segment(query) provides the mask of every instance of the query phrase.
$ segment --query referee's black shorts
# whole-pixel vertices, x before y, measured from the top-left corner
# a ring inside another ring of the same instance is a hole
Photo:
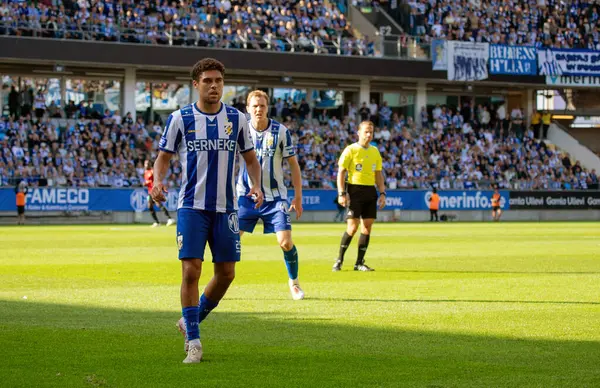
[[[377,192],[374,186],[356,185],[348,184],[347,190],[350,200],[349,211],[348,209],[347,218],[375,219],[377,215]]]
[[[18,215],[23,215],[25,212],[25,206],[17,206],[17,211]]]

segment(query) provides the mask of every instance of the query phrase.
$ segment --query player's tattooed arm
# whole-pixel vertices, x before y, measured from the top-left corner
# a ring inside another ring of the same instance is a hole
[[[154,176],[154,181],[155,183],[151,192],[152,199],[157,202],[163,202],[166,200],[165,193],[167,193],[167,189],[165,188],[164,183],[171,159],[173,154],[167,152],[159,151],[157,158],[154,164],[153,172]]]

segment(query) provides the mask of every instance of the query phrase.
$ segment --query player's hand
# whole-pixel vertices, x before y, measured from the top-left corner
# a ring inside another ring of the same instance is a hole
[[[380,195],[377,201],[379,209],[380,210],[384,208],[386,204],[386,196],[384,195]]]
[[[291,202],[291,204],[289,210],[294,210],[296,213],[296,218],[298,221],[301,217],[303,212],[302,201],[302,197],[294,197]]]
[[[349,198],[348,200],[347,195],[341,195],[343,196],[338,196],[338,201],[341,206],[345,207],[349,206]]]
[[[160,203],[164,202],[166,199],[165,194],[169,192],[168,191],[164,186],[162,183],[158,183],[153,186],[153,188],[150,194],[152,198],[155,202]]]
[[[247,196],[252,198],[256,204],[254,209],[257,209],[262,205],[264,198],[262,191],[259,187],[253,186]]]

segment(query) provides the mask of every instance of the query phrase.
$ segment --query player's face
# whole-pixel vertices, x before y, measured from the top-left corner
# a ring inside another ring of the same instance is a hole
[[[201,101],[207,104],[217,104],[221,99],[223,91],[224,79],[220,71],[216,70],[210,70],[202,73],[198,80],[193,81],[194,87],[198,90],[199,96]]]
[[[150,166],[150,162],[149,161],[145,161],[144,163],[144,167],[146,170],[149,169]]]
[[[362,145],[366,145],[370,143],[373,138],[374,128],[370,125],[362,125],[359,130],[358,132],[359,136],[359,143]]]
[[[252,121],[259,121],[263,120],[267,118],[268,108],[267,102],[264,97],[256,96],[251,98],[249,103],[246,110],[250,113]]]

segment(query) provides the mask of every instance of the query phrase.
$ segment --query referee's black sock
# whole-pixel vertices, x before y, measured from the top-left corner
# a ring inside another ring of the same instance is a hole
[[[157,217],[156,212],[154,208],[154,207],[153,205],[150,209],[151,214],[153,218],[158,225],[159,221]]]
[[[349,246],[352,240],[353,236],[349,235],[346,231],[341,240],[339,253],[338,260],[339,261],[343,262],[345,253]]]
[[[358,249],[358,253],[357,258],[356,265],[360,265],[364,264],[364,257],[366,253],[369,244],[370,236],[370,235],[361,234],[359,238]]]

